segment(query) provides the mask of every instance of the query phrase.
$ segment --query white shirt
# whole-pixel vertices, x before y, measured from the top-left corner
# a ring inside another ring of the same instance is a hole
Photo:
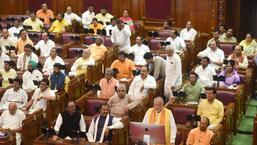
[[[91,23],[93,18],[95,17],[95,13],[93,11],[91,14],[91,12],[87,10],[87,11],[82,14],[82,23],[84,28],[87,29],[88,29]]]
[[[77,20],[75,21],[81,22],[81,19],[77,14],[73,13],[74,12],[68,14],[67,11],[64,15],[64,18],[68,24],[69,25],[73,24],[72,23],[72,20]]]
[[[22,122],[26,117],[25,113],[22,111],[18,109],[17,109],[16,113],[13,115],[9,113],[9,110],[5,110],[2,114],[0,118],[0,124],[1,128],[8,129],[8,128],[12,130],[15,129],[21,128],[22,126]],[[20,145],[21,143],[21,133],[16,133],[16,145]]]
[[[10,61],[10,60],[9,56],[3,53],[1,53],[0,58],[0,71],[3,71],[4,69],[4,61]]]
[[[26,90],[33,90],[39,87],[35,85],[33,81],[33,80],[37,81],[41,81],[43,78],[43,77],[42,73],[38,70],[33,70],[33,72],[32,73],[28,71],[24,72],[24,74],[22,76],[23,81],[22,86],[23,89]]]
[[[53,73],[53,65],[56,63],[61,63],[59,64],[64,65],[65,64],[62,58],[58,56],[55,57],[55,59],[52,59],[50,55],[46,60],[43,67],[43,73],[46,73],[50,75]]]
[[[48,39],[46,43],[44,40],[40,40],[35,46],[36,50],[40,49],[40,56],[44,57],[48,57],[50,55],[50,51],[54,46],[55,48],[55,42],[49,39]]]
[[[43,111],[46,111],[47,100],[40,97],[44,97],[46,96],[50,98],[51,97],[55,97],[55,95],[54,91],[52,91],[49,89],[48,89],[44,91],[42,93],[40,88],[36,88],[38,89],[35,89],[34,93],[31,99],[35,101],[33,103],[32,105],[29,110],[29,111],[34,112],[34,111],[39,109],[43,109]]]
[[[167,111],[169,111],[168,115],[169,114],[170,114],[169,116],[170,124],[169,122],[170,130],[170,143],[175,143],[176,134],[177,132],[177,128],[175,122],[174,117],[171,111],[167,109]],[[143,123],[148,123],[149,121],[149,116],[146,114],[150,114],[147,112],[144,117],[143,119]],[[156,118],[157,116],[157,120],[160,120],[161,113],[157,113]]]
[[[193,28],[191,28],[188,32],[187,28],[183,28],[185,29],[182,29],[180,33],[180,37],[185,40],[186,40],[194,41],[195,39],[196,34],[197,36],[197,31]]]
[[[13,26],[14,27],[9,28],[8,31],[10,35],[11,38],[16,42],[18,40],[18,36],[15,36],[15,34],[19,34],[21,32],[19,31],[23,29],[23,26],[19,26],[18,28]]]
[[[150,50],[148,46],[143,44],[140,45],[140,46],[136,44],[134,46],[133,45],[129,51],[130,53],[134,53],[135,58],[134,59],[135,64],[138,65],[145,65],[146,63],[145,59],[143,57],[146,52],[150,52]]]
[[[185,40],[178,36],[174,39],[170,37],[169,37],[164,41],[170,42],[170,44],[174,47],[175,51],[176,52],[180,52],[183,50],[181,49],[186,49],[186,45],[184,41]]]
[[[7,90],[6,91],[3,96],[1,100],[2,109],[8,109],[8,106],[10,102],[15,102],[18,108],[22,108],[23,107],[27,104],[28,100],[28,96],[26,92],[25,90],[24,92],[24,90],[20,88],[18,91],[14,91],[14,88],[11,88]]]
[[[107,25],[105,29],[106,29],[106,34],[107,36],[111,36],[112,33],[115,27],[116,26],[111,25]],[[111,34],[110,32],[111,29]]]
[[[133,97],[131,97],[131,98],[133,102],[136,101],[140,100],[143,97],[147,97],[148,95],[149,88],[150,89],[156,89],[156,81],[153,77],[149,75],[143,80],[140,75],[138,76],[136,76],[133,80],[129,88],[129,90],[128,94]],[[140,90],[143,85],[144,88],[142,92],[140,92]]]
[[[9,37],[6,39],[5,39],[2,37],[1,36],[0,42],[0,46],[2,49],[2,50],[5,54],[9,53],[9,50],[6,49],[6,46],[15,46],[14,43],[15,45],[15,41],[10,37]]]
[[[195,73],[198,74],[199,78],[199,83],[204,87],[209,86],[209,87],[213,85],[213,75],[216,75],[216,73],[214,69],[215,68],[212,68],[209,64],[204,70],[201,64],[200,66],[199,66],[195,69]]]
[[[63,122],[63,119],[61,113],[59,113],[55,124],[54,129],[56,132],[59,132],[61,126]],[[85,117],[81,114],[80,122],[79,123],[81,133],[82,132],[86,132],[86,126],[84,118]]]
[[[128,51],[128,50],[131,46],[130,40],[131,32],[130,27],[128,25],[124,25],[124,28],[120,31],[116,25],[112,32],[111,40],[114,44],[118,45],[119,49],[119,51],[126,51],[124,52]]]
[[[172,86],[181,86],[182,84],[182,70],[181,59],[179,55],[175,53],[174,52],[173,56],[167,56],[166,61],[166,67],[165,69],[166,73],[165,84],[169,86],[169,87]]]
[[[197,56],[201,58],[203,57],[207,57],[209,58],[211,63],[210,62],[211,67],[213,67],[214,69],[218,69],[222,66],[221,65],[217,65],[212,62],[223,62],[223,61],[225,58],[223,50],[222,50],[218,48],[214,51],[210,48],[208,46],[206,49],[200,52],[199,52]]]
[[[37,64],[38,62],[38,56],[32,52],[31,51],[31,55],[29,56],[25,56],[25,52],[22,53],[18,55],[17,64],[17,69],[23,69],[27,70],[28,65],[30,60],[35,61]]]

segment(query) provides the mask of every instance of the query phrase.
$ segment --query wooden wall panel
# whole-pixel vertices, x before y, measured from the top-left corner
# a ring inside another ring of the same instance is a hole
[[[168,17],[175,19],[175,27],[185,27],[186,20],[192,20],[193,24],[196,29],[202,32],[210,32],[217,27],[219,14],[223,15],[224,23],[236,29],[240,28],[239,27],[240,19],[240,13],[237,8],[240,8],[240,0],[158,0],[158,2],[164,2],[165,7],[170,8],[167,11]],[[113,15],[118,17],[122,16],[123,10],[127,8],[130,13],[130,16],[135,20],[140,20],[142,17],[147,16],[146,12],[146,3],[149,9],[153,9],[153,11],[158,12],[154,10],[156,4],[148,5],[150,4],[148,0],[38,0],[40,1],[32,0],[0,0],[0,5],[5,5],[0,10],[0,14],[24,14],[27,9],[38,7],[40,6],[42,2],[51,1],[50,7],[55,13],[60,12],[62,13],[66,11],[67,6],[72,6],[74,12],[81,14],[85,11],[88,4],[93,4],[97,13],[101,6],[105,6]],[[224,2],[223,9],[224,13],[219,12],[219,3]]]
[[[39,9],[40,9],[43,3],[46,3],[48,6],[48,8],[52,8],[51,2],[53,1],[49,0],[35,0],[37,1],[33,0],[28,0],[28,8],[30,11],[34,11],[35,12]]]
[[[170,9],[171,9],[170,5],[171,1],[169,0],[147,0],[146,3],[145,7],[146,13],[146,17],[153,18],[162,19],[166,19],[170,17]]]

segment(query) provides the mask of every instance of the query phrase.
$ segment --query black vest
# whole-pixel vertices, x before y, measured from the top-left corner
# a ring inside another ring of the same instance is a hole
[[[67,136],[71,137],[75,137],[75,135],[71,133],[73,132],[71,131],[75,130],[80,131],[80,126],[79,122],[80,124],[81,114],[79,112],[75,112],[72,116],[66,111],[62,112],[61,114],[63,122],[60,128],[58,136],[62,138],[66,138]]]
[[[100,141],[100,139],[103,129],[106,117],[100,116],[99,116],[100,117],[99,120],[97,128],[96,138],[96,142]],[[104,136],[103,142],[106,141],[107,141],[111,142],[112,138],[112,130],[109,130],[109,132],[108,136]],[[113,118],[114,117],[109,114],[109,118],[107,126],[111,126],[112,124]],[[94,122],[95,124],[98,117],[98,116],[97,116],[94,118]]]

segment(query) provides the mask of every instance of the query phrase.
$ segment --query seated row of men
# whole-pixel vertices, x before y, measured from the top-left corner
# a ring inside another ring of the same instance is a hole
[[[222,103],[215,98],[216,91],[212,88],[207,88],[206,91],[207,99],[201,102],[198,108],[197,114],[202,117],[199,128],[194,129],[190,132],[188,137],[187,144],[194,144],[200,141],[206,144],[209,144],[213,135],[213,131],[210,131],[222,121],[224,113],[224,109]],[[111,142],[112,129],[117,129],[125,127],[121,122],[121,118],[113,117],[113,110],[112,106],[107,104],[103,104],[99,106],[99,114],[93,117],[87,133],[87,137],[88,141],[93,142],[106,142],[104,143]],[[79,111],[76,107],[75,102],[68,102],[66,110],[58,115],[54,128],[56,135],[52,137],[54,141],[60,141],[65,138],[70,139],[77,136],[71,131],[75,130],[83,132],[86,132],[86,126],[85,122],[84,117]],[[168,109],[164,108],[164,100],[160,97],[156,97],[154,100],[154,104],[153,108],[149,108],[144,117],[142,123],[155,124],[159,124],[164,125],[165,129],[166,143],[175,144],[177,129],[172,112]],[[25,118],[25,114],[19,110],[15,103],[11,102],[9,106],[8,110],[4,111],[0,118],[0,124],[2,132],[17,132],[17,141],[21,142],[21,137],[20,133],[22,126],[22,122]],[[118,93],[126,87],[120,87]],[[123,99],[127,99],[125,95]],[[123,106],[127,107],[124,103]]]

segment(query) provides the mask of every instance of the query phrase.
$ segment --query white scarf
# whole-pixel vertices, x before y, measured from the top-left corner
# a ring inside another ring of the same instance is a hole
[[[109,113],[106,117],[103,129],[101,135],[99,143],[102,143],[104,138],[104,134],[108,124],[109,120]],[[98,124],[100,116],[100,114],[96,119],[96,120],[94,128],[95,132],[94,130],[94,143],[96,141],[97,131]]]

